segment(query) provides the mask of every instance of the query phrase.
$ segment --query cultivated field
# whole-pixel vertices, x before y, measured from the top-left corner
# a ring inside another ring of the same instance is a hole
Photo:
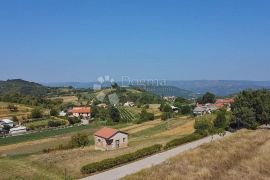
[[[20,172],[22,177],[33,178],[32,175],[39,177],[43,177],[43,173],[47,171],[47,176],[50,177],[54,176],[61,179],[65,173],[70,176],[76,178],[83,177],[79,170],[83,165],[94,162],[128,153],[158,143],[164,144],[173,139],[193,132],[193,126],[192,119],[184,118],[176,118],[171,120],[170,121],[168,126],[168,122],[157,120],[140,124],[128,124],[116,127],[129,133],[130,133],[129,140],[129,147],[115,151],[101,152],[103,151],[95,151],[93,145],[91,145],[83,149],[79,148],[77,149],[58,151],[46,154],[42,153],[42,149],[50,147],[54,147],[62,143],[67,143],[69,140],[71,135],[79,131],[73,131],[72,133],[71,133],[54,136],[40,140],[35,140],[4,146],[0,146],[0,154],[7,154],[7,157],[0,158],[0,164],[4,163],[9,160],[13,160],[7,164],[2,173],[4,173],[3,177],[8,177],[15,178],[10,170],[16,165],[20,167],[33,167],[33,169],[42,169],[41,174],[37,175],[38,171],[33,172],[29,175],[25,175],[26,171],[23,171],[23,168],[19,168],[16,174],[17,176]],[[87,132],[91,140],[91,144],[93,144],[93,133],[100,127],[98,126],[90,128],[90,127],[80,131],[81,132]],[[183,132],[176,131],[172,133],[173,128],[190,126],[190,130],[185,131],[185,127]],[[161,134],[167,131],[171,133],[165,134]]]
[[[217,180],[215,179],[225,180],[229,179],[233,180],[244,179],[269,179],[270,175],[270,130],[258,130],[254,131],[242,130],[229,137],[225,138],[225,140],[219,141],[204,145],[201,147],[186,153],[180,155],[162,164],[129,176],[122,179],[131,180],[176,179],[204,179]]]
[[[22,118],[23,117],[27,117],[30,113],[32,108],[19,104],[12,103],[0,102],[0,119],[3,118],[11,118],[13,116],[17,116],[17,117],[20,121]],[[8,109],[8,105],[10,104],[14,104],[18,109],[17,112],[12,112]]]

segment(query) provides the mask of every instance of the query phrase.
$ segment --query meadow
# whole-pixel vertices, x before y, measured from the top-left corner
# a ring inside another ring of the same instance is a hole
[[[132,175],[122,178],[126,180],[171,179],[191,179],[214,180],[218,179],[222,180],[233,179],[231,180],[246,179],[269,179],[270,175],[270,163],[269,165],[270,157],[269,155],[270,151],[270,140],[269,142],[270,135],[269,130],[258,130],[254,131],[242,130],[223,140],[206,144],[196,149],[179,155],[161,164]]]

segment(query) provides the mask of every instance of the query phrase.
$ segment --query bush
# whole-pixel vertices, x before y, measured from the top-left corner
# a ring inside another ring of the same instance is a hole
[[[83,133],[79,133],[75,135],[74,134],[71,138],[71,142],[70,140],[71,147],[84,147],[90,143],[89,139],[88,138],[87,134]]]
[[[126,154],[113,158],[103,160],[99,162],[92,163],[84,166],[81,168],[81,172],[84,174],[89,174],[97,172],[106,170],[132,161],[148,156],[159,152],[162,150],[162,145],[157,144],[159,145],[155,145],[145,148],[141,149],[133,153]]]
[[[54,108],[53,107],[50,111],[50,115],[53,116],[58,116],[58,110]]]
[[[194,134],[191,134],[182,138],[176,139],[173,140],[169,142],[165,145],[164,149],[169,149],[183,144],[197,140],[203,138],[204,136],[197,133],[192,133]]]
[[[48,127],[56,127],[61,126],[66,124],[66,121],[64,120],[49,120],[48,123]]]
[[[75,117],[69,117],[68,120],[70,125],[76,124],[81,122],[81,120],[79,118]]]
[[[212,133],[213,129],[213,125],[210,119],[209,119],[205,117],[201,117],[201,118],[195,120],[195,123],[194,128],[196,129],[196,133],[203,135],[208,135]]]
[[[224,129],[228,126],[228,122],[225,115],[225,112],[221,112],[223,111],[219,112],[218,113],[216,119],[214,121],[214,127],[218,129]]]
[[[169,119],[173,117],[173,113],[169,112],[163,112],[161,116],[161,120],[165,120]]]
[[[145,121],[150,121],[154,120],[154,114],[152,113],[147,112],[146,109],[143,109],[140,115],[140,121],[144,122]]]
[[[42,113],[40,108],[34,108],[31,112],[31,117],[34,118],[42,118]]]

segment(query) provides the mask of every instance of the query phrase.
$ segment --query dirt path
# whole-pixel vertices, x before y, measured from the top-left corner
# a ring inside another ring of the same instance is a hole
[[[114,169],[98,174],[82,179],[83,180],[97,180],[106,179],[117,180],[126,176],[137,172],[144,169],[152,167],[152,166],[160,164],[168,159],[186,151],[196,148],[202,145],[203,144],[211,142],[213,140],[218,140],[223,138],[223,137],[216,135],[215,135],[212,140],[212,137],[208,137],[189,143],[161,153],[151,156],[146,158]],[[230,135],[230,133],[227,133],[226,136]]]

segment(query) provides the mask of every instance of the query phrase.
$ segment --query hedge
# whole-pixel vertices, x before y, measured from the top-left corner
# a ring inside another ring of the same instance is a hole
[[[133,153],[126,154],[113,158],[103,160],[99,162],[92,163],[84,166],[81,168],[81,172],[84,174],[91,174],[97,172],[103,171],[129,162],[145,157],[156,153],[161,151],[162,149],[162,145],[157,144],[146,148],[141,149]]]
[[[188,135],[182,138],[176,139],[173,140],[167,143],[164,148],[165,150],[168,149],[184,144],[190,142],[197,140],[198,140],[204,137],[205,136],[195,133]]]

